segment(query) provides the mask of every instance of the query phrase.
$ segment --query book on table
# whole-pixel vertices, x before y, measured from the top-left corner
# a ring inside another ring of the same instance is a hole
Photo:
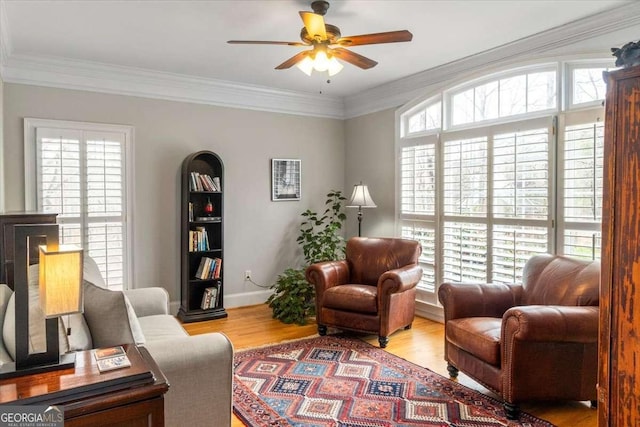
[[[113,347],[94,349],[94,356],[96,360],[98,368],[100,372],[105,372],[117,369],[125,368],[131,366],[131,362],[128,358],[124,349],[122,346],[117,346]]]

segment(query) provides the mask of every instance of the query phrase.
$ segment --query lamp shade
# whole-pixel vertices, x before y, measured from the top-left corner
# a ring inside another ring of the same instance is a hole
[[[372,199],[369,192],[367,185],[360,184],[354,185],[354,187],[349,203],[347,207],[369,208],[373,208],[377,207],[375,203]]]
[[[40,304],[46,318],[50,318],[83,311],[82,280],[83,251],[76,246],[60,245],[57,250],[51,250],[46,246],[40,246],[39,267],[39,278]]]

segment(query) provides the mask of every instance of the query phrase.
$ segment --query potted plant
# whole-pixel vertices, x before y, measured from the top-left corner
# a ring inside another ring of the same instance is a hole
[[[315,291],[312,285],[305,279],[305,271],[307,266],[317,262],[335,260],[344,258],[345,242],[341,232],[346,216],[343,210],[343,203],[346,199],[340,191],[332,190],[326,195],[325,210],[322,215],[308,209],[300,215],[304,218],[300,226],[300,233],[296,241],[302,246],[305,261],[305,265],[300,269],[289,268],[282,273],[271,287],[275,292],[268,298],[267,303],[273,310],[273,317],[278,319],[285,323],[293,323],[304,325],[309,317],[315,315]]]

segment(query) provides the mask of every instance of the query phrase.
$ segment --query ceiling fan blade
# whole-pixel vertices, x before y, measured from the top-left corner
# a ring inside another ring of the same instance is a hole
[[[350,63],[363,69],[368,69],[373,67],[377,65],[377,62],[361,55],[346,49],[340,48],[337,48],[329,50],[335,57]]]
[[[278,45],[301,46],[310,46],[304,43],[298,42],[275,41],[262,41],[240,40],[230,40],[226,43],[233,44],[248,44],[271,45]]]
[[[304,23],[307,33],[310,37],[315,39],[317,35],[320,39],[322,41],[327,39],[325,24],[323,16],[315,13],[311,12],[300,11],[299,13]]]
[[[406,42],[411,41],[413,36],[412,33],[406,30],[402,30],[398,31],[394,31],[388,32],[367,34],[361,35],[342,37],[335,42],[342,46],[351,46],[373,44],[391,43],[400,42]]]
[[[291,67],[304,59],[311,51],[303,51],[295,55],[276,67],[274,68],[278,70],[284,69],[287,69]]]

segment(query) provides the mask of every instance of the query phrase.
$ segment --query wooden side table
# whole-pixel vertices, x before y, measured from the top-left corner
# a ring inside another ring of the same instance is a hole
[[[11,378],[0,381],[0,404],[22,405],[27,404],[50,405],[63,405],[65,413],[65,427],[88,426],[98,427],[109,426],[137,427],[142,426],[164,426],[164,394],[168,391],[169,384],[153,359],[145,348],[125,344],[124,348],[131,363],[131,367],[100,373],[91,350],[76,353],[76,363],[75,368]]]

